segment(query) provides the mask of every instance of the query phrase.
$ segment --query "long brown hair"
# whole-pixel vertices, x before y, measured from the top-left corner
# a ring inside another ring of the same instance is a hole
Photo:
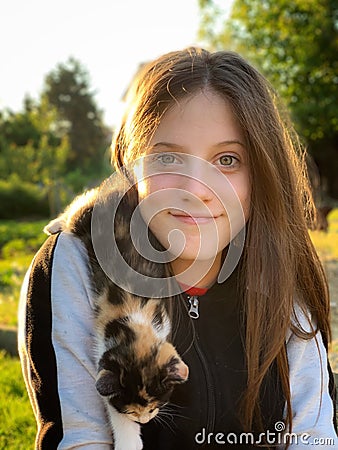
[[[286,350],[286,337],[290,329],[305,340],[315,336],[317,329],[321,331],[325,342],[330,341],[329,307],[328,288],[323,269],[308,234],[308,227],[314,216],[314,207],[306,171],[305,152],[285,114],[281,114],[277,105],[277,97],[267,81],[257,70],[236,53],[224,51],[213,53],[197,48],[189,48],[184,50],[166,54],[143,68],[130,89],[125,117],[115,138],[112,149],[115,167],[119,168],[143,152],[166,110],[183,98],[204,89],[210,89],[229,101],[243,133],[248,156],[252,188],[250,217],[247,226],[247,235],[242,260],[243,288],[246,328],[245,345],[248,376],[247,389],[243,397],[243,423],[247,431],[251,430],[255,419],[260,417],[259,396],[263,380],[272,364],[276,360],[286,402],[287,421],[290,432],[292,428],[292,416],[288,366]],[[304,330],[295,318],[295,302],[307,316],[311,316],[317,327],[310,332]]]

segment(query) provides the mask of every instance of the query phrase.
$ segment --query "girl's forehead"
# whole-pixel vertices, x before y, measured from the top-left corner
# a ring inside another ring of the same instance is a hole
[[[174,98],[172,103],[163,114],[161,121],[164,120],[173,115],[176,116],[183,116],[197,109],[197,110],[202,106],[207,106],[208,108],[212,108],[218,104],[229,105],[228,101],[220,94],[209,88],[201,89],[196,92],[191,94],[187,94],[179,99]]]
[[[176,103],[164,113],[158,126],[150,138],[149,145],[152,146],[161,142],[167,142],[173,144],[183,145],[204,144],[213,145],[225,141],[234,140],[244,142],[242,130],[236,119],[229,102],[220,95],[212,91],[204,90],[195,94],[184,98]]]

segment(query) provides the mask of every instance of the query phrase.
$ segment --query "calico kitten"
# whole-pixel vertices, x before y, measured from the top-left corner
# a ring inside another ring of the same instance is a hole
[[[162,278],[168,276],[166,265],[152,262],[142,257],[131,242],[129,228],[130,221],[137,204],[137,192],[132,187],[121,199],[121,188],[115,178],[114,187],[108,181],[98,189],[94,189],[79,197],[69,206],[61,216],[49,223],[45,229],[46,233],[50,234],[62,231],[74,233],[85,245],[89,258],[91,278],[96,301],[96,314],[95,321],[97,364],[98,368],[96,387],[99,393],[104,399],[114,436],[115,450],[138,450],[143,448],[140,433],[140,425],[147,422],[156,416],[160,408],[168,402],[175,385],[186,381],[188,377],[188,369],[169,340],[171,328],[165,299],[139,296],[132,294],[113,283],[100,266],[93,247],[91,228],[94,205],[99,204],[104,218],[116,210],[114,229],[117,246],[125,261],[138,272],[148,276]],[[149,231],[151,244],[160,249],[160,245]],[[96,239],[100,238],[100,230],[96,231]],[[102,232],[102,239],[107,239],[107,235]]]

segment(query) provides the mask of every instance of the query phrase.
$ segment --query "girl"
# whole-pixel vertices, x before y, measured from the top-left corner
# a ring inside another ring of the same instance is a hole
[[[189,380],[175,389],[169,417],[142,425],[143,449],[218,448],[222,444],[252,448],[263,444],[268,447],[297,448],[321,441],[321,448],[336,448],[334,384],[326,350],[330,337],[328,289],[324,273],[307,231],[314,210],[304,164],[304,154],[290,125],[278,112],[275,96],[265,79],[239,55],[228,52],[210,53],[197,47],[166,54],[144,67],[130,89],[126,113],[113,144],[113,160],[116,170],[125,173],[125,167],[134,167],[141,213],[153,234],[171,256],[169,266],[186,293],[171,300],[171,321],[174,328],[173,343],[189,368]],[[22,292],[19,345],[24,375],[38,425],[36,449],[111,449],[112,441],[101,399],[95,389],[96,368],[93,356],[93,302],[85,251],[79,240],[70,234],[63,233],[50,237],[36,256],[26,277]],[[228,259],[232,247],[240,249],[239,262]],[[187,313],[186,303],[195,299]]]

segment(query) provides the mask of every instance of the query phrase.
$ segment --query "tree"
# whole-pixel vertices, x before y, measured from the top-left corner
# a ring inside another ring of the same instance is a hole
[[[49,198],[50,213],[53,217],[60,209],[60,199],[57,190],[58,181],[65,171],[65,164],[69,150],[68,138],[66,135],[58,136],[54,133],[57,128],[57,115],[55,109],[50,106],[46,97],[42,97],[39,104],[35,104],[32,100],[26,99],[23,112],[13,113],[9,111],[1,112],[0,117],[0,177],[11,180],[19,180],[24,183],[38,184],[43,187]]]
[[[297,129],[305,141],[318,166],[329,195],[338,199],[338,105],[337,101],[338,87],[338,35],[338,4],[336,0],[295,0],[291,2],[287,0],[235,0],[229,20],[222,19],[222,10],[214,0],[200,0],[201,15],[201,37],[215,49],[227,47],[240,52],[260,68],[282,96],[289,107]]]
[[[69,135],[70,151],[68,159],[68,167],[73,170],[79,168],[85,171],[100,167],[103,163],[103,155],[108,145],[108,133],[102,121],[102,113],[98,108],[95,102],[93,93],[90,89],[89,77],[88,73],[78,60],[71,58],[65,63],[61,63],[52,71],[46,76],[45,83],[44,93],[47,97],[50,104],[56,108],[59,118],[58,126],[60,131]]]
[[[22,112],[14,113],[9,111],[0,113],[0,175],[4,178],[15,173],[23,181],[35,183],[46,182],[53,172],[54,177],[59,177],[64,173],[66,160],[68,152],[68,140],[66,135],[58,136],[55,134],[56,122],[56,112],[48,103],[47,98],[41,98],[39,105],[32,102],[25,103],[25,108]]]

